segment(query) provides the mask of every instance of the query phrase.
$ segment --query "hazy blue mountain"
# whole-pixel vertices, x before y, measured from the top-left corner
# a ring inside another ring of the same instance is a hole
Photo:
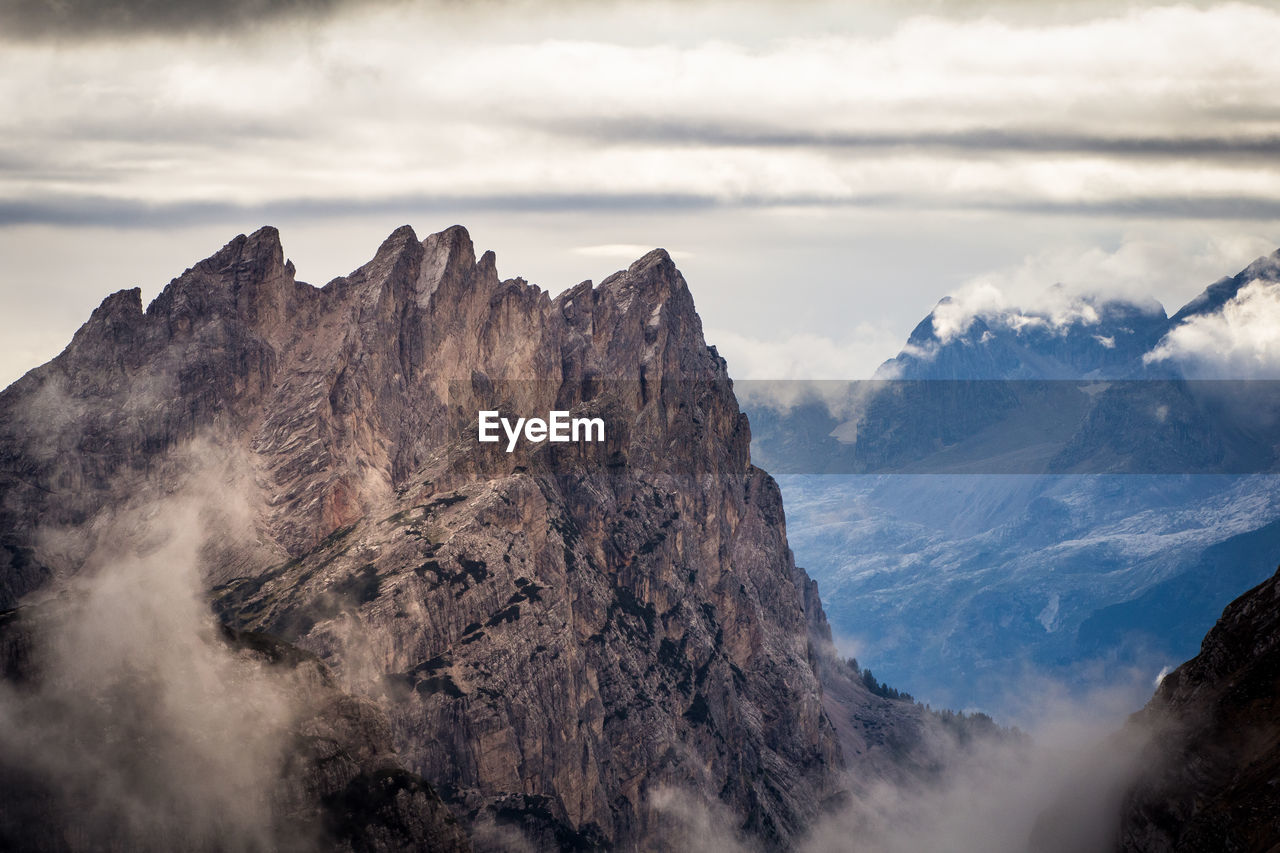
[[[1050,677],[1076,691],[1155,674],[1191,656],[1225,604],[1272,573],[1280,559],[1280,475],[1277,460],[1280,383],[1193,380],[1168,363],[1143,360],[1171,330],[1190,319],[1212,317],[1254,280],[1280,288],[1280,252],[1212,285],[1170,318],[1159,306],[1100,301],[1077,302],[1065,317],[1012,312],[978,315],[958,332],[953,305],[945,301],[914,330],[902,352],[883,366],[877,381],[799,393],[800,405],[750,404],[754,459],[782,475],[791,545],[818,583],[834,632],[850,641],[860,660],[895,685],[931,702],[1015,714],[1037,678]]]
[[[879,369],[877,378],[924,379],[1036,379],[1125,378],[1146,375],[1140,357],[1151,349],[1168,329],[1169,321],[1162,306],[1154,302],[1138,305],[1123,301],[1079,300],[1067,318],[1058,319],[1046,314],[1011,312],[973,317],[970,326],[960,333],[939,336],[937,311],[953,305],[949,296],[913,330],[902,352]]]
[[[834,633],[852,643],[854,653],[882,677],[930,702],[1016,713],[1032,676],[1047,676],[1081,689],[1136,677],[1146,679],[1194,654],[1204,629],[1240,590],[1269,574],[1280,559],[1280,476],[1095,475],[1044,477],[985,475],[788,476],[779,479],[789,509],[788,532],[793,549],[817,580]]]
[[[1194,316],[1203,316],[1220,312],[1225,304],[1238,294],[1241,289],[1251,282],[1260,279],[1271,282],[1280,281],[1280,249],[1271,255],[1259,258],[1243,270],[1233,276],[1223,278],[1208,287],[1204,291],[1181,308],[1169,321],[1169,326],[1173,327]]]

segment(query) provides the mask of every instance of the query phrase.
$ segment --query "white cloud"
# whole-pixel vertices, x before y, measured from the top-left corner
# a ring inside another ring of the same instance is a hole
[[[1060,328],[1072,323],[1096,324],[1100,318],[1096,306],[1106,300],[1126,301],[1157,311],[1152,295],[1162,292],[1183,300],[1214,281],[1243,267],[1250,260],[1275,249],[1266,237],[1245,234],[1204,238],[1189,248],[1179,234],[1171,233],[1168,239],[1132,236],[1112,250],[1080,245],[1052,249],[1027,256],[1018,265],[977,276],[965,283],[933,312],[935,330],[943,342],[966,332],[976,316],[1017,330],[1034,326]],[[1095,336],[1103,346],[1114,346],[1114,340]],[[1169,305],[1170,314],[1180,306]]]
[[[587,246],[576,247],[571,251],[575,254],[587,257],[631,261],[638,259],[651,251],[654,247],[641,244],[602,244]],[[691,252],[675,250],[669,250],[668,254],[674,260],[683,260],[692,256]]]
[[[0,751],[37,781],[46,813],[75,815],[76,837],[119,849],[198,849],[214,837],[231,849],[275,849],[297,827],[279,818],[279,788],[295,721],[305,709],[298,680],[234,650],[222,641],[203,588],[201,551],[211,541],[226,547],[252,547],[253,509],[242,493],[243,475],[236,464],[210,456],[210,448],[196,442],[187,449],[196,466],[181,492],[153,502],[137,494],[137,506],[114,506],[74,532],[61,528],[41,530],[38,548],[55,573],[55,586],[40,593],[30,641],[42,675],[31,690],[0,680]]]
[[[1052,817],[1054,849],[1106,850],[1118,824],[1119,800],[1138,775],[1150,732],[1123,721],[1147,692],[1145,680],[1140,687],[1101,691],[1083,700],[1069,700],[1058,685],[1044,684],[1042,693],[1024,693],[1032,714],[1031,738],[989,733],[953,740],[942,730],[927,731],[940,769],[926,784],[898,782],[854,774],[850,801],[819,821],[800,848],[807,853],[842,853],[851,849],[884,853],[917,853],[921,851],[949,851],[953,853],[1015,853],[1044,848],[1044,829],[1036,823]]]
[[[1190,375],[1220,378],[1280,378],[1280,285],[1274,281],[1254,280],[1243,287],[1218,312],[1190,317],[1170,332],[1144,360],[1150,363],[1169,361],[1177,363]]]
[[[7,45],[0,152],[24,165],[0,172],[0,197],[29,200],[84,193],[161,202],[211,200],[254,203],[281,198],[371,198],[399,194],[694,193],[721,200],[844,203],[889,197],[900,203],[971,207],[993,204],[1106,204],[1118,199],[1238,196],[1267,200],[1280,195],[1280,167],[1270,158],[1144,156],[1143,143],[1129,153],[1057,153],[1037,147],[1064,136],[1175,140],[1194,128],[1210,128],[1231,140],[1276,134],[1280,93],[1266,82],[1280,77],[1280,10],[1242,4],[1148,8],[1066,23],[1017,25],[990,18],[964,20],[917,16],[877,29],[867,14],[819,3],[799,16],[771,4],[755,7],[750,26],[735,5],[710,3],[690,13],[684,4],[559,9],[516,4],[503,9],[501,25],[431,4],[353,13],[301,28],[268,27],[253,37]],[[1007,151],[914,144],[915,136],[975,130],[1021,135],[1026,141]],[[724,144],[714,132],[745,128],[799,135],[798,144]],[[888,134],[904,144],[853,148],[822,145],[822,136],[849,134]],[[656,123],[675,130],[658,140],[627,130]],[[665,17],[691,23],[679,36],[657,23]]]
[[[878,366],[901,344],[898,336],[888,329],[865,322],[853,326],[847,338],[839,340],[811,333],[795,333],[771,339],[752,338],[724,329],[707,329],[706,337],[727,361],[730,376],[736,380],[845,380],[870,378]]]

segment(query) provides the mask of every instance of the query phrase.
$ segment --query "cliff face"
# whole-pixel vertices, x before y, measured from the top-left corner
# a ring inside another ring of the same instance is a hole
[[[835,790],[841,754],[823,706],[809,629],[822,615],[787,547],[781,500],[772,478],[749,463],[749,430],[718,354],[706,346],[686,283],[665,252],[655,251],[594,287],[587,281],[554,299],[519,279],[500,281],[491,252],[478,258],[460,226],[419,241],[408,227],[393,232],[368,265],[319,289],[297,282],[273,228],[237,239],[172,282],[144,312],[137,289],[109,296],[60,356],[0,395],[0,608],[77,570],[120,506],[140,494],[173,491],[188,477],[191,442],[198,439],[205,455],[234,458],[252,535],[205,546],[202,575],[214,609],[230,627],[266,632],[318,655],[346,690],[374,701],[388,717],[398,758],[440,790],[465,823],[515,827],[542,846],[677,844],[657,806],[668,789],[721,809],[741,831],[774,846],[792,841]],[[475,416],[481,407],[529,417],[559,408],[605,420],[604,443],[484,445],[475,442]]]
[[[1144,774],[1125,802],[1118,846],[1123,851],[1272,851],[1280,848],[1280,803],[1275,792],[1280,773],[1280,572],[1231,603],[1205,638],[1199,655],[1165,676],[1149,705],[1131,723],[1157,732],[1143,760]]]

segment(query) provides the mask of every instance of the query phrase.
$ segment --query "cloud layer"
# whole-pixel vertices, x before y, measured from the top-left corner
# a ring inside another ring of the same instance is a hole
[[[254,18],[250,31],[60,43],[39,40],[9,43],[0,167],[0,209],[3,221],[118,221],[215,217],[232,207],[313,206],[316,213],[436,199],[516,209],[634,205],[871,206],[1182,216],[1280,216],[1280,94],[1265,82],[1280,76],[1280,11],[1259,5],[1150,7],[1068,22],[1013,23],[992,18],[905,17],[889,21],[816,2],[794,16],[771,4],[756,5],[745,26],[731,4],[505,4],[499,17],[440,3],[325,3],[326,15],[309,18],[290,0],[227,0],[218,4],[21,4],[10,12],[36,29],[48,17],[113,32]]]

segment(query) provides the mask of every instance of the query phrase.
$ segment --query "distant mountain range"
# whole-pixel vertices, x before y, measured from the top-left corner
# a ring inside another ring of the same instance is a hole
[[[1188,658],[1225,603],[1270,573],[1280,553],[1280,385],[1260,369],[1244,376],[1227,373],[1232,361],[1196,360],[1188,333],[1248,321],[1249,300],[1273,299],[1280,288],[1279,251],[1212,285],[1170,318],[1158,304],[1059,299],[1055,310],[966,313],[946,299],[915,329],[900,354],[884,364],[873,381],[785,388],[739,383],[753,426],[753,459],[778,474],[787,501],[790,542],[819,585],[834,631],[856,643],[860,658],[895,685],[936,702],[1012,713],[1026,678],[1048,676],[1080,689],[1145,676]]]
[[[1138,303],[1095,296],[1056,297],[1053,308],[969,312],[947,297],[914,329],[902,351],[878,369],[876,379],[1049,380],[1112,379],[1160,379],[1186,376],[1174,365],[1144,361],[1171,332],[1199,318],[1219,315],[1245,288],[1259,283],[1270,288],[1280,283],[1280,250],[1270,256],[1260,258],[1238,273],[1215,282],[1170,317],[1155,300]],[[1221,376],[1212,378],[1248,378],[1239,376]]]

